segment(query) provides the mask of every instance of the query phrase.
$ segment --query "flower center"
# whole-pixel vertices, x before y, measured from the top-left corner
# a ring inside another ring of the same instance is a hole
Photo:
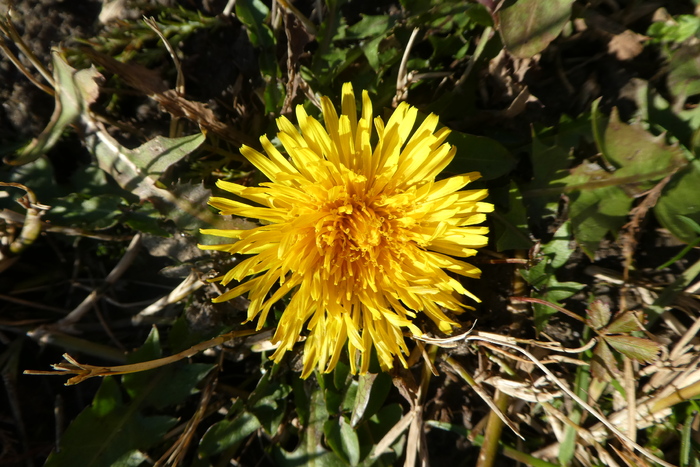
[[[363,259],[376,262],[380,249],[388,246],[391,229],[390,222],[391,215],[384,209],[378,208],[357,195],[348,195],[330,202],[323,209],[327,214],[316,226],[316,242],[323,255],[332,255],[336,261],[341,260],[353,262]]]

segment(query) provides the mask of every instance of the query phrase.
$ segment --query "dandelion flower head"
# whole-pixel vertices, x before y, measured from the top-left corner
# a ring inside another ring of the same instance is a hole
[[[488,195],[485,189],[461,190],[481,174],[474,172],[435,181],[437,177],[455,156],[456,148],[445,142],[450,130],[438,127],[438,117],[432,113],[414,130],[418,109],[401,102],[386,123],[374,116],[368,92],[363,92],[360,118],[351,84],[343,85],[340,116],[328,98],[321,99],[324,126],[298,105],[295,113],[300,131],[284,116],[277,120],[279,140],[287,157],[264,136],[259,139],[266,154],[244,145],[240,152],[270,180],[253,188],[221,180],[216,185],[246,202],[215,196],[208,202],[222,214],[258,219],[261,226],[248,230],[204,229],[201,233],[238,240],[234,243],[199,247],[248,256],[215,281],[239,284],[213,300],[218,303],[246,294],[250,302],[246,321],[257,320],[258,329],[262,328],[274,303],[290,296],[271,341],[279,346],[271,358],[278,362],[305,332],[302,378],[308,377],[315,368],[329,373],[336,365],[347,342],[351,373],[367,373],[373,346],[383,370],[391,369],[397,357],[405,367],[408,350],[403,332],[419,336],[424,333],[412,322],[419,312],[431,319],[442,332],[450,333],[457,324],[443,310],[459,313],[468,307],[461,302],[464,296],[478,302],[478,298],[464,288],[456,275],[479,278],[480,269],[457,258],[471,256],[487,243],[488,228],[480,225],[494,206],[481,201]]]

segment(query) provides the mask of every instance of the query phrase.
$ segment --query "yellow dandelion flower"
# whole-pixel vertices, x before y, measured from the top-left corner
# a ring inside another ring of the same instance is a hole
[[[383,370],[392,368],[395,356],[406,366],[404,329],[419,337],[423,332],[412,322],[418,312],[427,316],[446,334],[458,325],[443,312],[443,308],[459,314],[467,307],[460,301],[462,295],[478,301],[451,273],[477,278],[481,270],[454,257],[470,257],[487,242],[488,227],[478,226],[494,206],[480,201],[488,195],[486,189],[459,191],[481,175],[475,172],[436,181],[437,175],[451,162],[457,149],[444,142],[450,131],[446,128],[437,129],[438,117],[432,114],[413,132],[418,110],[404,102],[398,106],[386,124],[378,117],[373,120],[371,100],[365,90],[362,95],[362,110],[359,120],[352,85],[343,85],[340,117],[327,97],[321,99],[325,127],[300,106],[296,107],[299,132],[285,116],[278,119],[279,137],[288,159],[263,135],[260,140],[266,155],[244,145],[240,152],[270,180],[254,188],[219,180],[217,186],[251,203],[213,196],[208,203],[223,214],[259,219],[262,225],[249,230],[204,229],[201,233],[239,240],[230,244],[199,247],[249,256],[217,280],[226,285],[234,281],[241,283],[213,300],[220,303],[247,293],[250,303],[246,321],[257,320],[258,330],[263,326],[273,305],[287,295],[291,296],[271,341],[279,346],[271,358],[278,361],[291,349],[305,329],[309,330],[304,346],[302,378],[308,377],[315,368],[329,373],[336,366],[346,341],[352,373],[367,373],[373,345]],[[372,146],[374,126],[376,143]]]

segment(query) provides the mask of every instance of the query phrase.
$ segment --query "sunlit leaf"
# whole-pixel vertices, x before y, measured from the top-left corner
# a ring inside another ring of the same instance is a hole
[[[643,362],[650,363],[656,360],[660,351],[660,345],[648,339],[640,338],[632,336],[622,335],[617,335],[613,336],[605,336],[605,341],[616,350],[628,357]]]
[[[700,93],[700,52],[695,45],[685,45],[672,53],[669,62],[669,71],[667,80],[669,89],[674,97],[685,100],[687,98]]]
[[[690,219],[696,223],[700,223],[700,200],[697,195],[697,189],[700,184],[700,163],[694,162],[678,171],[664,189],[654,208],[654,212],[661,225],[666,228],[675,236],[687,243],[694,241],[699,236],[684,218]]]
[[[57,225],[79,227],[92,230],[106,229],[115,226],[123,215],[122,209],[126,207],[122,198],[111,195],[100,195],[87,197],[74,193],[62,198],[56,199],[52,202],[52,208],[49,212],[47,218]]]
[[[627,311],[620,315],[615,317],[612,323],[609,324],[605,329],[605,334],[630,333],[639,330],[639,324],[633,313],[631,311]]]
[[[686,164],[687,160],[678,145],[669,145],[665,143],[664,136],[654,136],[647,131],[638,123],[627,124],[620,121],[617,108],[613,108],[607,126],[602,135],[598,135],[597,142],[606,160],[617,168],[614,175],[617,180],[632,180],[633,182],[625,185],[626,189],[631,190],[634,195],[652,188],[654,183]],[[592,113],[597,116],[597,111]]]
[[[243,441],[260,427],[260,423],[255,416],[246,411],[242,411],[235,416],[230,420],[223,420],[212,425],[207,431],[203,437],[199,445],[199,452],[200,456],[208,457],[223,451]]]
[[[611,312],[608,304],[600,300],[595,300],[588,306],[588,314],[589,326],[596,330],[603,328],[610,320],[611,316]]]
[[[28,145],[20,151],[15,158],[7,158],[5,162],[15,165],[22,165],[33,161],[48,151],[57,143],[66,127],[75,121],[100,94],[96,80],[101,76],[94,67],[77,71],[68,65],[64,58],[56,48],[52,52],[52,61],[54,69],[55,91],[56,102],[54,112],[49,123],[43,132]]]
[[[346,466],[347,462],[332,451],[323,448],[324,426],[329,417],[322,389],[317,389],[312,393],[310,398],[308,424],[303,427],[300,442],[294,451],[289,452],[277,445],[273,449],[277,465],[290,467],[302,465],[316,467],[335,467]]]
[[[521,58],[530,58],[545,49],[561,32],[571,16],[571,6],[575,0],[551,0],[547,1],[533,0],[506,1],[505,6],[497,13],[499,20],[499,31],[505,46],[514,56]]]

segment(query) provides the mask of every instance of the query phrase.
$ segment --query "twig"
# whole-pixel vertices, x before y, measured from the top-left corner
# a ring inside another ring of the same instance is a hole
[[[503,427],[503,423],[501,419],[496,412],[490,412],[484,435],[484,441],[480,449],[477,463],[477,467],[490,467],[494,465]],[[497,390],[494,396],[494,403],[502,413],[505,413],[511,398],[504,392]]]
[[[472,388],[487,404],[496,415],[519,437],[523,440],[526,440],[519,432],[515,424],[505,415],[484,390],[460,364],[452,357],[447,357],[445,360],[459,376],[461,376]]]
[[[140,325],[146,317],[153,316],[165,307],[173,303],[175,303],[185,298],[195,291],[202,287],[206,283],[199,279],[198,274],[193,270],[179,285],[168,294],[145,308],[132,318],[133,325]]]
[[[141,239],[141,233],[137,233],[132,239],[124,255],[115,267],[108,275],[103,285],[89,294],[80,305],[79,305],[65,317],[58,321],[54,326],[59,329],[64,329],[71,326],[77,322],[91,309],[94,302],[99,299],[102,294],[121,277],[136,258],[139,250]]]
[[[396,94],[393,100],[393,105],[396,106],[400,102],[406,99],[407,93],[408,78],[407,75],[407,64],[410,54],[412,48],[419,32],[419,28],[414,28],[405,49],[398,71],[396,87]]]
[[[561,390],[593,416],[619,438],[650,459],[658,463],[667,467],[674,467],[674,466],[655,455],[623,433],[607,420],[604,415],[600,413],[594,408],[579,397],[564,384],[544,365],[533,355],[526,350],[516,345],[503,342],[500,345],[513,349],[523,354],[529,359],[549,377],[552,382],[559,386]],[[499,344],[499,341],[480,335],[465,336],[465,341],[484,341]],[[681,399],[674,403],[676,403],[686,399]],[[697,386],[700,388],[700,381]]]
[[[54,371],[25,370],[24,374],[46,375],[76,374],[64,384],[71,385],[77,384],[89,378],[132,373],[150,370],[193,356],[202,351],[222,344],[230,340],[255,334],[260,331],[252,330],[244,330],[242,331],[232,331],[196,345],[186,350],[173,355],[140,363],[108,367],[80,364],[68,354],[62,355],[69,363],[64,362],[52,365]]]
[[[0,30],[11,39],[14,43],[50,85],[53,88],[55,88],[55,83],[51,73],[26,45],[14,27],[13,23],[9,19],[9,12],[7,20],[0,20]]]

